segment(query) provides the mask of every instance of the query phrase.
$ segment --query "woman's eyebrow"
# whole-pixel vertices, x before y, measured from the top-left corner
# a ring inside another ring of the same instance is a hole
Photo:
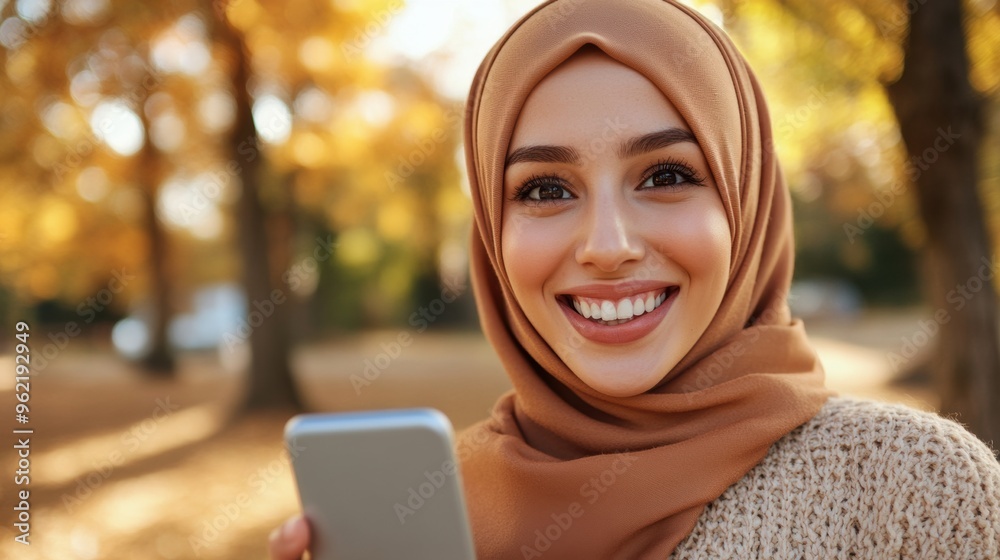
[[[632,157],[682,142],[691,142],[697,144],[695,137],[689,130],[673,127],[629,139],[620,143],[617,149],[618,156],[623,159]],[[581,162],[580,154],[575,148],[563,146],[547,145],[535,145],[517,148],[506,158],[505,167],[521,162],[560,163],[577,164]]]
[[[620,158],[625,159],[683,142],[691,142],[697,144],[697,140],[689,130],[673,127],[632,138],[623,142],[619,146],[617,153]]]
[[[538,146],[527,146],[521,147],[513,151],[507,158],[505,163],[505,167],[521,162],[562,163],[567,163],[574,164],[579,163],[580,159],[579,153],[575,149],[570,147],[546,145],[540,145]]]

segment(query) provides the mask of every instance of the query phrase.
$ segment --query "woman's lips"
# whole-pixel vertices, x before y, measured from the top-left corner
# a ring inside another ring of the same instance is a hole
[[[615,299],[589,298],[572,295],[564,295],[557,298],[562,309],[569,321],[582,336],[595,342],[610,344],[623,344],[637,340],[648,334],[661,322],[679,292],[679,286],[669,286],[633,294],[625,298]],[[590,318],[584,317],[586,304],[590,306],[589,312]],[[646,310],[648,303],[654,303],[651,311]],[[638,312],[641,304],[642,312]],[[618,319],[619,315],[626,318]]]

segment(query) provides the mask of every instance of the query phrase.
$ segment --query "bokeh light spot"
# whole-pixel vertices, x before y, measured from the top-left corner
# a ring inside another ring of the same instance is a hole
[[[90,202],[98,202],[104,198],[108,191],[108,177],[102,167],[88,167],[82,171],[78,176],[76,185],[77,191],[81,198]]]
[[[253,105],[252,113],[257,132],[262,140],[271,144],[281,144],[287,140],[291,132],[292,119],[290,110],[284,102],[273,95],[268,94],[260,97]]]
[[[95,135],[103,140],[105,144],[115,152],[124,156],[134,155],[142,146],[144,142],[144,129],[141,121],[134,111],[124,103],[118,100],[100,103],[94,110],[91,117],[91,127]]]
[[[32,24],[38,24],[47,19],[48,14],[52,7],[52,0],[17,0],[16,5],[16,10],[19,16],[26,21]]]

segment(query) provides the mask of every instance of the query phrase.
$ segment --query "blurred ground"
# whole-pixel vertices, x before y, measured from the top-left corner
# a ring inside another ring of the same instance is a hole
[[[46,371],[34,375],[31,388],[31,546],[14,543],[11,479],[16,467],[12,447],[14,435],[7,435],[0,457],[4,483],[0,516],[0,557],[22,559],[264,558],[267,533],[297,509],[294,482],[280,441],[284,423],[293,413],[278,411],[232,421],[231,414],[241,394],[240,377],[223,372],[213,354],[184,357],[179,378],[173,381],[144,381],[113,355],[75,352],[69,347]],[[371,364],[387,364],[378,354],[391,351],[399,332],[382,332],[300,349],[294,359],[306,405],[313,411],[431,405],[446,412],[458,430],[486,416],[496,397],[510,387],[490,347],[478,334],[419,334],[365,386],[356,391],[349,378]],[[903,339],[912,337],[923,314],[916,312],[865,315],[860,321],[807,324],[828,373],[829,384],[844,393],[903,402],[926,410],[936,406],[932,392],[918,385],[894,386],[888,352],[899,352]],[[14,414],[12,374],[0,380],[0,406]],[[6,371],[13,371],[10,355],[1,360]]]

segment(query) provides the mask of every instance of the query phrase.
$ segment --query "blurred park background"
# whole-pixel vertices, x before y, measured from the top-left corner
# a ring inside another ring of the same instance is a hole
[[[0,364],[0,415],[10,429],[31,427],[31,546],[14,543],[14,435],[3,435],[0,555],[7,558],[263,558],[267,533],[298,507],[281,437],[282,424],[296,412],[408,406],[437,406],[460,428],[482,418],[509,384],[479,330],[466,272],[470,206],[461,145],[464,98],[478,63],[507,27],[538,2],[529,0],[166,0],[0,0]],[[846,393],[901,402],[955,416],[987,441],[1000,441],[996,243],[1000,240],[1000,8],[994,0],[833,0],[725,0],[692,4],[730,33],[761,79],[769,99],[776,143],[796,209],[797,273],[790,303],[814,338],[832,386]],[[30,328],[30,422],[15,423],[15,357],[21,320]]]

